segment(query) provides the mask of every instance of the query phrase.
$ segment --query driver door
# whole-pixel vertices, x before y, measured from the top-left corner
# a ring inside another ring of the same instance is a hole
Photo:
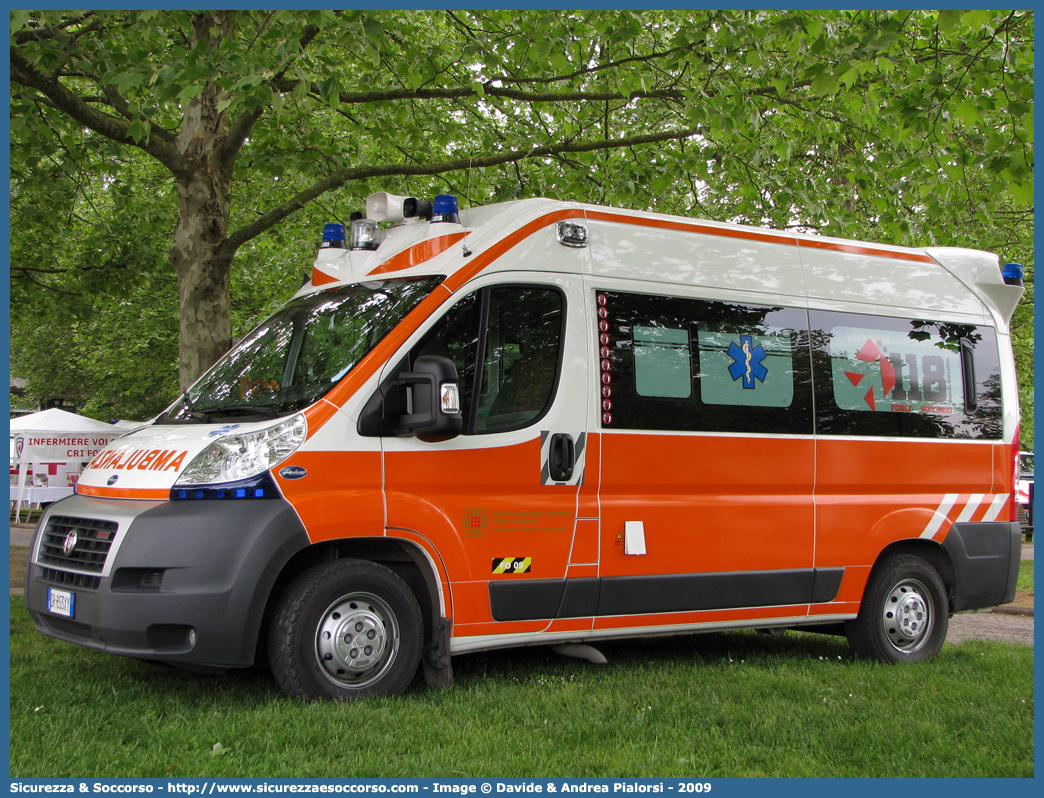
[[[460,437],[429,444],[412,437],[384,437],[383,447],[389,535],[401,530],[424,536],[439,553],[449,578],[455,636],[542,631],[560,611],[577,513],[577,497],[584,470],[587,381],[581,277],[549,275],[519,283],[504,283],[502,274],[499,281],[475,288],[451,307],[409,351],[406,368],[422,355],[443,355],[453,360],[458,372],[464,428]]]

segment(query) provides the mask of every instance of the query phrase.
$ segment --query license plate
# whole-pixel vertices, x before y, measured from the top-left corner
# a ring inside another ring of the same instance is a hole
[[[60,615],[69,618],[74,618],[75,593],[71,592],[58,590],[52,588],[48,588],[47,593],[47,611],[53,614]]]

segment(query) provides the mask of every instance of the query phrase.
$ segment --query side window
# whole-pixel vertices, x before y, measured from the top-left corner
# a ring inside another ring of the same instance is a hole
[[[949,346],[927,331],[923,337],[912,339],[904,333],[886,330],[838,326],[827,332],[831,364],[831,378],[835,404],[843,409],[873,412],[929,413],[939,415],[952,415],[964,413],[965,405],[961,356],[958,344]]]
[[[472,293],[455,304],[450,310],[425,336],[411,352],[410,363],[424,355],[441,355],[449,358],[457,369],[461,408],[464,419],[468,418],[471,405],[475,361],[478,343],[480,300],[479,293]]]
[[[558,374],[563,323],[562,296],[556,290],[537,288],[498,288],[488,291],[488,321],[486,327],[480,391],[474,423],[474,432],[506,431],[526,426],[544,414],[550,403]]]
[[[806,312],[796,309],[602,291],[597,294],[603,428],[618,428],[807,434],[812,432],[812,389]]]
[[[562,295],[555,289],[535,287],[497,287],[478,291],[459,301],[411,351],[411,360],[429,354],[448,356],[458,370],[462,413],[465,419],[465,435],[507,431],[525,427],[542,417],[551,404],[560,368],[564,307]]]
[[[702,402],[711,405],[788,408],[794,401],[794,355],[797,334],[794,330],[768,325],[764,325],[748,334],[741,331],[728,332],[719,324],[700,323],[698,332],[700,369],[700,388]]]
[[[690,370],[691,355],[688,329],[635,325],[632,330],[636,392],[641,396],[652,397],[688,398],[691,394],[692,382]]]
[[[915,437],[997,438],[1001,435],[1000,384],[996,336],[992,329],[968,325],[823,312],[812,312],[817,393],[817,429],[824,434],[834,434]]]

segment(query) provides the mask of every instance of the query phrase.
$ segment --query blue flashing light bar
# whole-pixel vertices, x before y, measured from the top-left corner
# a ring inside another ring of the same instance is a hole
[[[347,248],[346,239],[346,229],[344,225],[337,223],[329,223],[324,225],[323,232],[323,240],[319,248],[338,248],[342,249]]]
[[[1023,265],[1016,263],[1007,263],[1002,266],[1002,276],[1005,283],[1009,285],[1024,286],[1024,276]]]
[[[446,222],[459,223],[459,209],[456,195],[441,194],[434,197],[431,222]]]

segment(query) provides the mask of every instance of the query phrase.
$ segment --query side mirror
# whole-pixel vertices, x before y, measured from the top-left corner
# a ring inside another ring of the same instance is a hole
[[[455,366],[449,358],[442,356],[426,355],[417,358],[413,371],[399,374],[399,381],[406,385],[411,397],[413,412],[400,416],[400,428],[413,433],[418,439],[428,442],[437,442],[455,437],[461,433],[463,424],[460,408],[458,378]]]

